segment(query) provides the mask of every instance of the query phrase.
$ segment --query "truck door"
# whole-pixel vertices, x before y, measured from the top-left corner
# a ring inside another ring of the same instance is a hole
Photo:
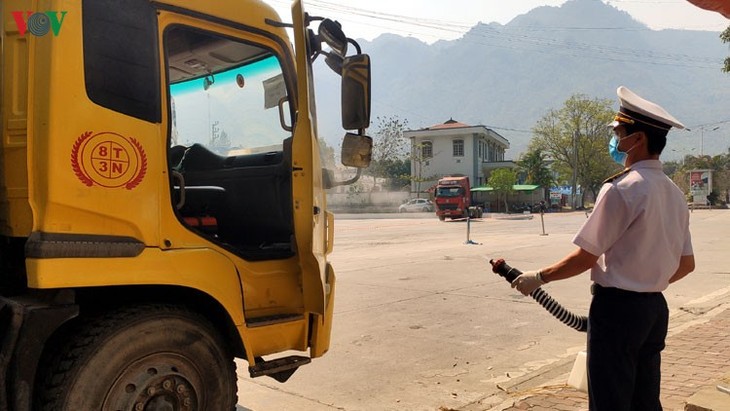
[[[331,227],[333,216],[326,212],[326,201],[322,176],[317,135],[316,113],[313,76],[307,48],[307,27],[302,1],[298,0],[292,4],[292,13],[294,28],[297,78],[297,111],[294,130],[293,147],[293,190],[295,235],[302,273],[305,307],[307,311],[324,315],[328,301],[331,297],[327,278],[329,267],[326,261],[328,242],[332,242],[332,236],[328,234],[328,219]]]
[[[249,261],[284,260],[295,256],[291,245],[293,233],[290,147],[291,135],[288,126],[282,126],[282,118],[291,125],[291,116],[284,116],[282,105],[289,106],[285,75],[290,75],[274,43],[263,37],[167,13],[160,16],[164,23],[163,48],[166,58],[170,100],[170,130],[169,169],[174,178],[173,205],[179,220],[192,231]]]

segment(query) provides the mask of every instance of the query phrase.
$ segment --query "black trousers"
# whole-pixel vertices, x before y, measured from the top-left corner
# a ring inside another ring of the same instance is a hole
[[[661,352],[665,346],[668,323],[668,309],[666,301],[661,293],[640,293],[598,286],[594,288],[594,294],[589,313],[588,342],[587,346],[588,362],[589,411],[662,411],[660,399],[661,365]]]

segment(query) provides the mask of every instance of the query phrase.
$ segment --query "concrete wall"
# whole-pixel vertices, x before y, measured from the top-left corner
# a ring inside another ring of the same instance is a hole
[[[382,192],[331,193],[327,194],[327,208],[333,212],[350,213],[391,212],[398,212],[398,206],[417,196],[402,191],[396,192]],[[514,192],[506,199],[511,209],[512,205],[520,205],[524,203],[534,204],[538,202],[544,198],[544,188],[539,188],[531,192]],[[473,199],[476,203],[483,204],[489,212],[505,212],[503,202],[497,203],[497,195],[493,192],[474,192]],[[426,195],[421,194],[421,198],[430,198]]]
[[[529,204],[534,204],[539,202],[544,199],[544,188],[538,188],[531,192],[524,192],[522,191],[514,192],[508,195],[507,202],[510,209],[509,211],[513,211],[512,207],[513,205],[520,206],[524,203]],[[484,208],[490,212],[506,212],[503,199],[498,202],[498,195],[494,192],[473,192],[473,200],[477,203],[483,205]],[[546,202],[549,207],[549,202]]]
[[[327,207],[334,212],[350,212],[354,213],[361,212],[398,212],[398,207],[413,197],[407,192],[400,191],[398,192],[368,192],[346,193],[327,193]]]

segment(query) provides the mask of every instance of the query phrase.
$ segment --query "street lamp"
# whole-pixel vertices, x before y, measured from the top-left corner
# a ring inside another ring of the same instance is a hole
[[[703,127],[700,127],[701,133],[701,139],[700,156],[703,156],[704,154],[704,148],[703,150],[704,142],[704,134],[705,126],[701,126]],[[713,128],[709,131],[714,131],[719,129],[719,126],[717,126]]]
[[[690,155],[696,148],[697,147],[691,147],[693,148],[685,149],[671,149],[671,151],[676,153],[680,155],[681,159],[681,163],[683,167],[684,166],[686,161],[686,157]]]

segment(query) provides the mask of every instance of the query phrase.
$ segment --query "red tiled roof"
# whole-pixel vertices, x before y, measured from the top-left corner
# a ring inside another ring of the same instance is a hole
[[[438,124],[427,128],[427,130],[449,129],[454,128],[460,128],[471,127],[470,125],[459,122],[452,119],[450,119],[442,124]]]

